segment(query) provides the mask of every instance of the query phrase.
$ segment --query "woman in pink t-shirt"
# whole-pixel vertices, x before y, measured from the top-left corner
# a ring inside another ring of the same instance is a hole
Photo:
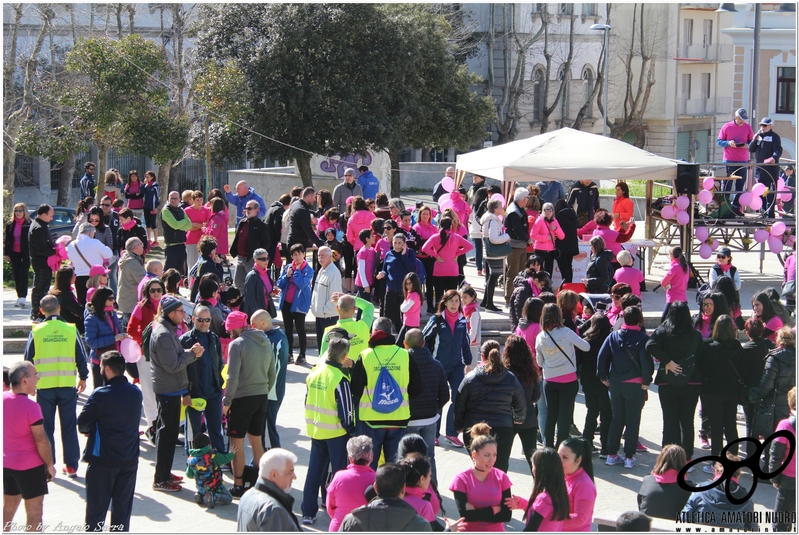
[[[188,218],[194,223],[199,223],[204,226],[210,219],[212,215],[210,209],[203,206],[204,197],[202,192],[198,190],[192,193],[192,205],[185,208],[184,210]],[[199,253],[197,245],[203,234],[202,229],[187,231],[186,239],[187,265],[189,269],[195,265],[199,257]]]
[[[772,302],[769,298],[768,294],[764,292],[759,292],[752,298],[753,316],[762,321],[765,327],[764,336],[773,342],[776,342],[776,333],[783,325],[782,319],[776,311]]]
[[[576,437],[570,437],[559,446],[558,451],[561,460],[566,481],[566,487],[569,499],[569,516],[563,523],[563,531],[587,532],[591,531],[592,518],[597,495],[597,491],[594,481],[592,458],[592,442],[588,439]]]
[[[617,254],[616,258],[621,267],[614,272],[613,278],[618,283],[625,283],[629,285],[636,296],[641,297],[641,283],[645,281],[645,276],[641,271],[633,267],[634,261],[630,252],[626,251],[622,251]]]
[[[535,451],[532,460],[532,472],[534,480],[533,490],[529,499],[513,496],[506,500],[506,505],[514,509],[521,509],[525,511],[523,519],[527,522],[523,531],[558,532],[563,531],[563,525],[565,520],[569,519],[569,502],[562,463],[557,452],[551,448],[545,448]]]
[[[689,269],[681,247],[677,246],[671,249],[669,256],[671,263],[667,273],[661,281],[661,285],[666,291],[666,304],[663,311],[661,322],[665,321],[666,316],[670,303],[678,301],[687,302],[687,296],[686,292],[689,279]]]
[[[507,504],[508,500],[512,499],[511,488],[512,484],[506,473],[494,467],[497,457],[497,443],[495,438],[490,435],[491,427],[485,423],[477,423],[471,427],[470,432],[472,439],[470,446],[471,456],[474,466],[467,470],[456,475],[448,489],[453,492],[459,514],[464,520],[461,527],[462,531],[472,532],[479,531],[500,532],[505,531],[505,523],[511,521],[511,511]]]
[[[400,463],[406,470],[406,488],[404,500],[413,507],[415,511],[432,525],[436,523],[436,515],[430,501],[424,499],[425,494],[427,494],[431,484],[432,478],[432,467],[427,457],[418,453],[412,453],[404,458]]]
[[[375,482],[375,472],[370,466],[373,456],[373,443],[370,437],[362,435],[349,439],[347,443],[347,449],[349,464],[346,469],[337,471],[327,489],[326,506],[328,514],[331,519],[328,530],[336,533],[345,516],[358,507],[364,506],[368,503],[364,495],[365,490]]]

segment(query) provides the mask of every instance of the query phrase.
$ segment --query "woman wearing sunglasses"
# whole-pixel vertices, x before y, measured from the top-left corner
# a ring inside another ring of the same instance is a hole
[[[24,203],[17,203],[13,209],[13,215],[6,224],[3,247],[5,252],[4,260],[11,264],[14,277],[14,283],[18,299],[15,304],[15,308],[25,308],[28,289],[28,273],[30,266],[30,260],[28,246],[28,234],[31,222],[27,207]]]

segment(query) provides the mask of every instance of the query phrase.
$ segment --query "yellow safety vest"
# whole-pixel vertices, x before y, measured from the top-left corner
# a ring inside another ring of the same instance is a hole
[[[360,354],[367,377],[367,383],[359,404],[359,420],[369,422],[405,420],[410,419],[410,412],[407,389],[410,378],[409,369],[410,357],[407,351],[394,345],[387,345],[365,350]],[[373,410],[372,403],[375,393],[377,380],[381,370],[381,362],[385,365],[391,375],[400,387],[403,400],[399,408],[393,412],[384,414]]]
[[[75,379],[77,370],[75,352],[77,333],[75,325],[58,320],[49,320],[32,327],[35,349],[33,362],[39,375],[38,389],[45,389],[63,387],[76,387]]]
[[[338,416],[335,391],[340,382],[345,376],[339,368],[329,365],[326,360],[317,364],[307,377],[306,382],[308,390],[305,406],[305,415],[308,436],[313,439],[322,440],[336,438],[347,434]]]
[[[341,328],[345,330],[353,336],[350,340],[350,348],[347,355],[353,362],[357,362],[360,355],[364,350],[368,349],[368,343],[370,336],[370,327],[362,320],[357,321],[352,317],[347,319],[341,319],[335,324],[325,328],[324,334],[325,340],[323,352],[327,346],[326,340],[329,331],[334,328]]]

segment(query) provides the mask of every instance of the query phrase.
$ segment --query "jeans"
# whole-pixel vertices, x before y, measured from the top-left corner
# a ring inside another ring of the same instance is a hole
[[[191,433],[191,437],[187,429],[185,445],[186,444],[185,450],[188,455],[188,443],[193,440],[193,436],[201,432],[202,418],[204,416],[208,434],[211,442],[212,447],[220,453],[227,453],[222,427],[222,393],[221,392],[205,397],[207,404],[204,411],[197,411],[190,407],[187,407],[186,414],[190,421]]]
[[[121,464],[100,465],[89,463],[86,474],[86,509],[85,522],[88,527],[86,531],[102,531],[110,504],[112,531],[130,531],[130,520],[135,490],[138,462]]]
[[[662,446],[664,447],[668,444],[678,444],[685,450],[687,459],[692,459],[694,452],[694,416],[699,397],[700,385],[688,385],[681,387],[664,384],[659,386],[659,396],[663,418],[663,425]]]
[[[543,378],[541,386],[542,390],[542,394],[539,399],[537,403],[538,414],[539,432],[541,435],[542,441],[541,439],[542,444],[546,444],[546,424],[548,413],[548,408],[546,395],[543,391]]]
[[[615,456],[619,451],[623,428],[624,430],[624,455],[628,458],[633,458],[635,454],[639,435],[641,413],[645,400],[646,391],[641,388],[641,383],[628,383],[612,382],[609,388],[611,399],[613,417],[608,437],[608,453]]]
[[[108,285],[110,289],[114,292],[114,295],[118,295],[118,260],[109,265],[107,269],[109,270],[108,279]]]
[[[427,446],[427,456],[431,464],[432,472],[432,480],[435,485],[437,485],[437,472],[435,458],[435,441],[439,423],[438,421],[431,424],[420,426],[407,426],[405,435],[417,434],[423,438]]]
[[[561,383],[544,380],[544,390],[547,400],[548,412],[546,420],[546,446],[557,449],[558,445],[569,437],[570,429],[572,422],[575,399],[578,392],[578,381],[573,381],[566,383]],[[555,428],[557,422],[557,440],[553,440],[555,436]]]
[[[386,462],[396,458],[399,444],[401,440],[406,434],[406,428],[374,428],[364,422],[361,428],[362,434],[372,438],[374,458],[370,466],[376,471],[382,450],[384,454]],[[312,471],[309,465],[309,473]],[[344,466],[346,467],[346,461]]]
[[[347,455],[346,444],[350,437],[345,435],[340,437],[324,440],[312,439],[310,457],[306,479],[303,490],[303,498],[301,506],[302,516],[315,517],[318,511],[318,497],[320,488],[323,483],[323,479],[327,474],[328,462],[332,467],[333,474],[347,467]],[[375,450],[375,469],[379,454],[378,450]]]
[[[356,285],[357,296],[370,302],[372,302],[372,294],[365,291],[364,288]],[[372,289],[370,286],[370,290]]]
[[[48,293],[52,279],[53,271],[48,267],[34,270],[34,276],[32,293],[31,298],[31,319],[35,319],[40,313],[39,309],[41,299]]]
[[[497,440],[497,458],[494,467],[506,473],[507,473],[509,465],[509,459],[516,433],[512,427],[492,427],[491,434]],[[471,436],[467,429],[464,429],[464,444],[468,452],[471,444]]]
[[[186,248],[185,244],[182,243],[178,244],[167,245],[165,248],[165,262],[163,268],[164,273],[169,269],[174,268],[183,276],[185,276],[184,267],[186,259]]]
[[[246,275],[248,273],[253,269],[254,263],[254,258],[250,258],[248,262],[245,257],[240,255],[236,257],[234,280],[234,286],[243,293]]]
[[[738,439],[736,418],[737,412],[737,392],[733,385],[729,391],[723,392],[719,395],[713,395],[701,394],[703,412],[707,415],[708,419],[711,423],[710,435],[711,449],[711,455],[718,456],[724,446],[723,436],[728,444]],[[737,456],[738,450],[738,444],[728,450]]]
[[[518,273],[524,270],[527,257],[526,247],[524,248],[513,248],[510,254],[507,258],[507,267],[505,275],[505,291],[504,295],[506,304],[508,303],[514,289],[513,280]]]
[[[64,462],[67,466],[77,469],[79,465],[80,451],[77,430],[77,390],[73,387],[57,387],[59,388],[37,389],[37,400],[43,413],[44,427],[45,432],[50,442],[54,462],[56,458],[56,451],[54,437],[56,408],[58,409]]]
[[[321,354],[321,346],[325,328],[329,326],[335,325],[338,320],[338,316],[327,318],[316,318],[315,323],[317,343],[317,351]]]
[[[464,377],[464,369],[461,365],[446,371],[447,380],[451,390],[450,397],[451,402],[447,414],[445,428],[445,436],[457,436],[457,432],[454,426],[454,409],[459,387]]]
[[[727,176],[735,174],[741,178],[734,180],[726,180],[722,181],[722,188],[724,192],[730,192],[734,190],[737,192],[729,196],[728,200],[734,207],[738,208],[739,206],[738,198],[745,190],[747,175],[747,162],[730,161],[724,160],[724,163],[729,164],[742,164],[741,166],[733,165],[726,165]]]
[[[285,301],[281,310],[284,324],[284,330],[289,342],[289,356],[293,355],[293,351],[294,345],[293,340],[294,328],[296,327],[299,343],[299,357],[305,357],[307,346],[307,338],[305,324],[306,315],[298,312],[291,312],[292,303]]]
[[[471,238],[474,245],[475,257],[475,261],[478,272],[483,270],[483,246],[482,237],[477,238]]]
[[[156,425],[156,461],[154,482],[157,484],[167,482],[170,477],[173,462],[175,446],[178,438],[180,419],[181,396],[167,396],[156,393],[156,398],[158,406],[158,419]]]
[[[10,256],[16,293],[18,298],[26,298],[28,290],[28,274],[30,266],[30,258],[27,256],[20,253],[11,252],[7,254]]]
[[[595,376],[588,379],[583,379],[582,383],[585,399],[585,403],[587,411],[583,433],[583,438],[589,441],[593,442],[595,433],[597,428],[597,416],[601,420],[599,425],[601,450],[607,452],[609,430],[611,425],[613,413],[607,387]]]
[[[783,513],[782,521],[787,517],[791,517],[790,513],[796,513],[796,493],[795,488],[784,488],[781,484],[777,492],[774,508],[774,513]],[[772,531],[791,531],[791,521],[788,522],[772,523]],[[780,479],[781,482],[787,480],[786,476],[782,475]]]

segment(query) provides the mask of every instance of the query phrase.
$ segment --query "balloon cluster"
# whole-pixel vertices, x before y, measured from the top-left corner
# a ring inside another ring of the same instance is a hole
[[[702,259],[707,259],[711,257],[713,251],[719,247],[719,241],[710,237],[707,227],[697,227],[695,233],[697,239],[701,242],[703,242],[699,249],[699,254]]]
[[[784,222],[778,222],[771,226],[769,230],[763,229],[758,229],[754,234],[754,238],[757,243],[767,242],[769,249],[772,253],[779,254],[783,248],[783,236],[788,230]]]
[[[691,202],[689,197],[683,195],[678,197],[677,197],[674,205],[666,205],[661,210],[662,217],[669,219],[675,219],[679,225],[687,225],[690,221],[690,216],[686,210],[690,207]]]

